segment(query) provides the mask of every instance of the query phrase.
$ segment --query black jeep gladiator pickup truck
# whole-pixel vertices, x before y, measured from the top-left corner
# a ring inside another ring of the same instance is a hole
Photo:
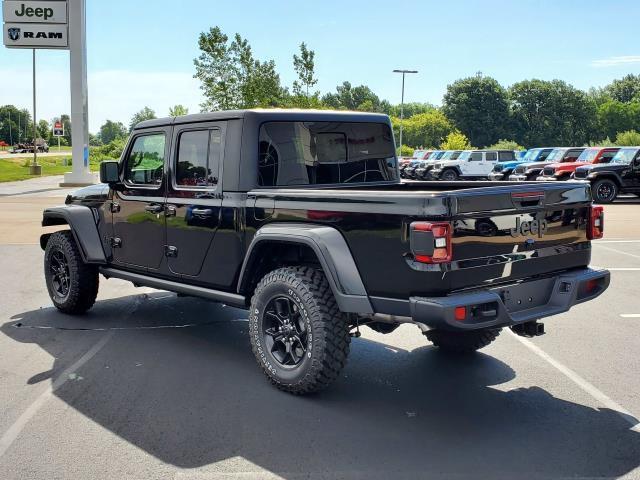
[[[574,305],[598,297],[609,285],[609,271],[590,269],[591,240],[603,236],[603,208],[592,206],[590,188],[586,182],[540,183],[445,182],[403,183],[399,180],[394,141],[388,116],[351,112],[276,110],[249,110],[212,113],[146,121],[135,127],[120,161],[101,163],[101,184],[81,189],[68,197],[64,206],[44,210],[43,226],[68,225],[67,230],[41,236],[46,282],[52,301],[59,310],[75,315],[89,310],[97,296],[99,275],[191,296],[202,297],[249,310],[249,331],[253,353],[268,378],[281,389],[299,394],[321,390],[339,376],[348,356],[350,339],[362,324],[387,334],[402,323],[413,322],[438,348],[461,352],[477,350],[492,342],[504,326],[527,336],[542,334],[541,318],[564,312]]]

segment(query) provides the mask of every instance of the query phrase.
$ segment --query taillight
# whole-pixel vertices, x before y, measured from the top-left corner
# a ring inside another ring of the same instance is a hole
[[[410,226],[410,245],[415,261],[429,264],[450,262],[452,259],[452,244],[451,240],[452,232],[451,225],[446,222],[413,222]]]
[[[604,230],[604,208],[601,206],[592,206],[590,209],[590,213],[587,231],[587,236],[589,240],[594,240],[598,239],[603,238]]]

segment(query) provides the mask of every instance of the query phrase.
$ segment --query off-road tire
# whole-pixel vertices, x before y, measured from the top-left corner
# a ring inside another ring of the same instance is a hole
[[[71,231],[62,231],[52,234],[47,244],[44,257],[44,274],[49,295],[55,307],[62,312],[69,314],[83,314],[92,307],[97,296],[99,283],[98,270],[96,266],[85,264]],[[54,284],[54,274],[51,266],[56,262],[51,258],[61,253],[66,260],[68,271],[68,292],[63,295],[58,292]]]
[[[437,347],[443,351],[457,353],[471,353],[489,345],[500,335],[501,328],[494,328],[472,331],[461,331],[463,332],[440,330],[435,329],[429,331],[425,334],[430,341]]]
[[[613,180],[604,178],[596,181],[592,186],[592,195],[595,202],[600,204],[604,204],[611,203],[617,196],[619,192],[619,187]],[[606,188],[604,187],[608,187],[612,193],[608,196],[602,196],[600,193],[601,189]]]
[[[265,275],[258,284],[253,294],[249,315],[249,325],[250,341],[255,358],[269,380],[279,389],[297,395],[307,394],[320,391],[328,386],[338,378],[346,363],[349,351],[350,340],[348,323],[345,315],[339,310],[332,291],[323,272],[316,268],[305,266],[296,266],[277,269]],[[292,299],[298,309],[297,313],[311,335],[306,337],[306,351],[300,363],[294,366],[283,366],[266,347],[266,334],[264,330],[266,310],[272,299],[287,296]]]
[[[456,181],[459,179],[459,175],[457,171],[453,169],[449,168],[451,169],[446,169],[442,172],[440,176],[441,180],[446,181]]]

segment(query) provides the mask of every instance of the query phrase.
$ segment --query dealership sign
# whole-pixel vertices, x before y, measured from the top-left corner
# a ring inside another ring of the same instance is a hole
[[[23,1],[5,0],[2,7],[4,24],[3,29],[3,44],[9,48],[42,48],[67,49],[69,44],[68,35],[68,6],[66,1]]]

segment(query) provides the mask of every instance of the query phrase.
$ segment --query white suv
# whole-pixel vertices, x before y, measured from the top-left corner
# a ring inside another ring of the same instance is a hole
[[[431,173],[434,178],[447,181],[454,181],[460,178],[465,179],[486,179],[496,163],[500,161],[513,161],[517,158],[514,150],[468,150],[462,152],[457,159],[445,162],[438,162],[434,167]]]

